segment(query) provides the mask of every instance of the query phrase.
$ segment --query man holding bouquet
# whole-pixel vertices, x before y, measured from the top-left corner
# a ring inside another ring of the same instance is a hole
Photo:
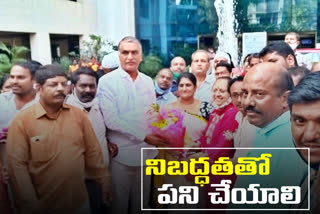
[[[111,164],[113,202],[112,203],[112,213],[141,213],[141,189],[140,185],[141,181],[141,154],[142,148],[150,148],[157,146],[166,145],[166,140],[156,136],[151,135],[147,135],[146,113],[151,104],[156,103],[155,91],[152,79],[138,71],[139,64],[142,60],[142,49],[141,44],[136,38],[128,36],[122,39],[119,44],[119,53],[120,67],[114,71],[105,75],[99,80],[98,89],[98,96],[100,108],[103,114],[105,123],[108,128],[108,140],[116,145],[118,149],[118,155],[112,159]],[[146,176],[143,179],[143,202],[145,207],[149,201],[149,197],[151,184],[151,178]],[[150,149],[143,152],[143,159],[155,158],[158,150]]]

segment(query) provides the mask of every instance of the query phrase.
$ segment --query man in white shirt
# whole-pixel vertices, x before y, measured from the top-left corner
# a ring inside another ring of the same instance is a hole
[[[243,81],[244,77],[243,76],[239,76],[230,80],[228,86],[228,90],[232,100],[233,105],[239,110],[237,114],[236,115],[236,119],[239,125],[234,135],[234,148],[248,147],[252,147],[254,140],[256,127],[249,123],[248,119],[244,110],[242,102],[242,98],[243,92],[242,94]],[[234,160],[237,160],[238,157],[245,157],[247,153],[247,150],[241,149],[236,149],[234,156]]]
[[[197,80],[197,89],[195,93],[194,97],[199,100],[211,103],[212,99],[212,88],[214,81],[215,83],[215,77],[212,75],[208,75],[208,71],[210,68],[209,55],[207,51],[199,49],[199,50],[195,51],[192,55],[191,69]]]
[[[146,125],[146,113],[151,104],[156,102],[155,92],[152,79],[137,70],[142,59],[142,49],[141,44],[136,38],[128,36],[122,39],[119,44],[119,53],[120,67],[116,70],[103,76],[99,81],[98,88],[98,97],[100,108],[103,114],[105,123],[108,129],[108,140],[117,145],[118,151],[118,155],[112,159],[111,164],[112,184],[113,192],[112,213],[141,213],[141,162],[145,163],[145,161],[140,159],[141,157],[142,148],[153,148],[154,146],[167,145],[164,139],[151,135],[147,135]],[[151,177],[143,176],[143,203],[144,207],[148,206],[151,183]],[[157,154],[157,150],[144,150],[143,155],[144,159],[154,158]]]
[[[77,107],[81,109],[86,112],[94,130],[97,137],[100,143],[101,148],[103,155],[104,161],[107,166],[109,165],[109,157],[107,141],[106,136],[106,125],[105,127],[103,116],[99,108],[98,99],[96,98],[97,84],[98,78],[96,73],[91,68],[87,67],[81,67],[72,74],[72,82],[74,86],[72,94],[68,95],[65,101],[66,103]]]
[[[13,65],[10,71],[9,79],[11,86],[11,91],[0,94],[0,124],[1,142],[4,143],[6,142],[6,136],[10,123],[19,112],[32,105],[35,101],[36,95],[36,91],[34,88],[35,81],[34,77],[36,69],[40,66],[35,65],[30,62],[21,62]],[[0,153],[4,152],[2,146],[0,146]]]
[[[311,62],[301,54],[302,53],[297,52],[297,48],[300,44],[300,35],[295,32],[290,32],[285,35],[284,43],[285,41],[291,48],[294,52],[298,65],[304,67],[308,68],[310,70],[312,66],[312,62]]]
[[[25,109],[35,103],[36,91],[33,86],[35,82],[35,77],[34,79],[35,72],[38,67],[30,62],[21,62],[13,65],[10,71],[9,79],[11,86],[11,91],[0,94],[0,151],[0,177],[2,173],[5,175],[7,174],[6,169],[7,162],[5,158],[6,154],[6,146],[8,129],[12,121],[19,112]]]
[[[98,100],[96,96],[98,77],[96,72],[94,72],[91,68],[87,67],[80,67],[79,69],[72,73],[73,93],[67,96],[65,101],[66,103],[77,107],[83,110],[87,115],[99,142],[103,156],[104,162],[107,167],[109,166],[109,156],[108,145],[106,135],[106,127],[104,123],[104,119],[99,107]],[[92,213],[99,213],[103,208],[102,194],[101,191],[100,186],[95,183],[94,180],[86,179],[86,184],[89,196],[90,208]]]
[[[1,114],[0,119],[0,126],[1,130],[4,128],[8,128],[10,123],[16,115],[20,111],[24,109],[33,104],[34,100],[36,96],[36,91],[33,86],[34,86],[35,82],[34,78],[35,70],[32,66],[34,66],[29,62],[16,63],[16,64],[11,67],[10,73],[9,80],[11,84],[11,92],[8,92],[0,94],[0,110]]]

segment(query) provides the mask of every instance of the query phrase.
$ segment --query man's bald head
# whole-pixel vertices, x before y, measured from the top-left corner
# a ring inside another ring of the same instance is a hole
[[[294,86],[293,83],[292,79],[289,73],[286,68],[277,64],[269,62],[262,62],[264,63],[257,64],[254,69],[252,68],[247,74],[244,79],[244,80],[249,78],[259,78],[265,81],[271,82],[274,86],[273,87],[278,90],[278,95],[280,95],[286,91],[291,90],[292,90]]]
[[[248,116],[248,119],[250,123],[258,127],[262,128],[264,127],[276,119],[283,113],[288,110],[287,98],[289,91],[293,89],[293,82],[289,74],[285,68],[281,66],[274,63],[267,62],[263,62],[253,67],[246,75],[244,79],[243,86],[242,90],[244,95],[243,100],[244,109]]]
[[[171,61],[170,66],[170,70],[173,72],[181,73],[186,71],[186,63],[184,59],[182,57],[178,56],[176,57],[174,57]]]
[[[164,69],[161,69],[158,73],[156,77],[156,81],[158,85],[161,89],[166,90],[171,87],[173,78],[173,75],[171,70],[167,68],[162,68]]]

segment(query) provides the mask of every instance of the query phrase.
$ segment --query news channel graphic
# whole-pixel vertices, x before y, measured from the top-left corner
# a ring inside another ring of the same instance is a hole
[[[147,211],[161,211],[165,210],[169,211],[206,210],[248,210],[263,211],[267,210],[294,211],[305,211],[310,210],[310,161],[304,162],[301,158],[297,159],[298,150],[306,150],[310,152],[309,148],[230,148],[143,148],[141,153],[142,169],[143,174],[141,182],[142,193],[145,187],[144,179],[150,176],[152,181],[151,203],[146,203],[142,194],[141,205],[141,209]],[[144,159],[144,152],[150,149],[158,149],[159,151],[157,158],[151,159]]]

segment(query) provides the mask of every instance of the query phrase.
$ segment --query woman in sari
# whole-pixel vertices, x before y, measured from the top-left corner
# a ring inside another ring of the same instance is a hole
[[[177,101],[166,106],[164,106],[168,111],[172,110],[176,110],[180,111],[183,115],[183,125],[186,130],[184,136],[184,142],[182,147],[193,148],[198,148],[200,149],[180,150],[159,150],[158,159],[164,159],[168,161],[180,161],[185,160],[187,161],[191,158],[196,158],[204,155],[199,147],[201,146],[199,140],[201,136],[203,136],[209,117],[213,109],[212,105],[207,102],[203,102],[194,98],[194,95],[197,88],[196,85],[196,80],[195,76],[191,73],[184,72],[180,75],[177,81],[179,97]],[[164,175],[166,176],[155,176],[154,183],[156,188],[161,187],[163,183],[169,184],[173,184],[176,186],[194,186],[194,177],[184,176]],[[171,208],[185,208],[188,206],[170,205],[168,206]],[[204,195],[205,192],[201,190],[200,194]]]
[[[194,95],[197,88],[196,85],[196,80],[195,76],[191,73],[185,72],[180,75],[177,81],[179,97],[177,101],[164,107],[170,109],[175,109],[180,110],[183,114],[183,124],[186,128],[186,132],[185,141],[184,147],[197,147],[201,146],[197,142],[204,133],[208,120],[210,115],[213,110],[213,106],[207,102],[204,102],[194,98]]]

